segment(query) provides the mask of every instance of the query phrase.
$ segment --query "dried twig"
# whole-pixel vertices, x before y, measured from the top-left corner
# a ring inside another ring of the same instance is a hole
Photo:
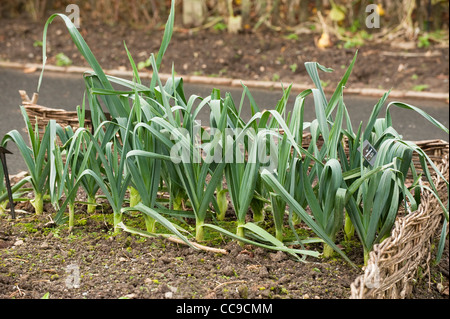
[[[231,281],[222,283],[217,286],[212,290],[215,291],[222,287],[226,285],[240,283],[245,283],[245,281],[243,280],[239,280],[235,281]]]
[[[192,245],[202,250],[210,252],[223,254],[225,255],[229,253],[227,251],[223,249],[219,249],[206,246],[193,242],[191,242]],[[187,245],[184,241],[176,237],[169,236],[171,237],[167,237],[168,240],[178,244],[182,244]]]

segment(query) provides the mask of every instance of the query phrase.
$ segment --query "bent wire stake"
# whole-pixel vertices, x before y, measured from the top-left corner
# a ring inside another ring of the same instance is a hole
[[[0,158],[2,165],[4,173],[6,184],[11,210],[11,215],[13,219],[15,219],[15,215],[14,204],[13,199],[11,186],[7,167],[6,158],[5,154],[14,154],[5,148],[0,146]]]

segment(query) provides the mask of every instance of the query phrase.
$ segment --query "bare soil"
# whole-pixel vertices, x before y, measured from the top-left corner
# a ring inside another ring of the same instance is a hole
[[[75,228],[69,234],[67,225],[57,226],[51,220],[55,213],[51,204],[45,204],[45,214],[37,217],[29,201],[16,204],[17,217],[14,221],[6,214],[0,215],[0,299],[39,299],[46,295],[52,299],[116,299],[120,298],[141,299],[196,299],[270,300],[277,299],[347,299],[351,296],[350,285],[363,271],[363,253],[359,242],[338,241],[351,260],[356,264],[356,269],[336,255],[330,259],[308,257],[305,262],[296,260],[290,255],[247,245],[242,246],[226,237],[206,230],[206,241],[201,244],[218,249],[225,249],[224,253],[195,250],[187,246],[174,243],[160,237],[147,238],[122,231],[116,236],[112,235],[112,215],[110,207],[101,198],[95,214],[87,215],[84,204],[77,204]],[[430,261],[431,273],[419,275],[410,299],[448,299],[449,284],[448,277],[448,242],[442,260],[438,265]],[[137,213],[123,216],[125,224],[145,229],[142,217]],[[234,220],[231,206],[227,212],[225,224]],[[314,243],[308,249],[322,249]],[[78,199],[84,200],[82,193]],[[299,225],[305,229],[307,225]]]
[[[371,88],[403,90],[418,90],[440,92],[448,92],[449,66],[449,46],[431,42],[428,48],[419,48],[410,42],[394,41],[344,49],[342,42],[332,38],[335,47],[324,50],[318,49],[315,45],[318,35],[313,33],[297,35],[297,38],[289,39],[290,34],[264,30],[260,32],[244,32],[233,36],[224,31],[205,30],[195,32],[177,28],[163,60],[161,72],[171,73],[173,64],[176,72],[181,75],[200,75],[249,80],[280,81],[287,83],[312,83],[304,67],[304,62],[315,61],[327,67],[333,68],[335,72],[323,74],[323,86],[338,83],[357,50],[358,58],[348,85],[354,88]],[[133,29],[124,25],[109,26],[92,21],[83,21],[79,30],[101,65],[105,69],[131,69],[124,46],[125,42],[136,63],[147,60],[151,53],[156,54],[160,46],[163,32],[159,30]],[[42,49],[39,44],[42,40],[42,33],[45,22],[34,23],[26,19],[17,18],[13,19],[0,19],[0,59],[5,61],[42,63]],[[63,53],[72,60],[73,65],[88,66],[74,44],[61,20],[56,18],[48,29],[48,63],[57,64],[56,54]]]

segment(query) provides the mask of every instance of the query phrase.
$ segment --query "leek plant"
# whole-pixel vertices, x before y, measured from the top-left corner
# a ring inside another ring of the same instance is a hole
[[[100,188],[97,182],[92,176],[88,175],[83,175],[81,178],[81,185],[85,192],[87,196],[87,213],[90,214],[95,213],[97,204],[96,201],[96,195]],[[83,140],[80,146],[80,156],[87,159],[86,167],[87,167],[100,176],[101,172],[101,166],[102,164],[99,155],[95,152],[90,150],[90,141],[89,137],[83,134]],[[79,171],[82,169],[77,166],[77,170]],[[76,163],[81,165],[80,160]]]
[[[217,220],[222,221],[225,219],[226,212],[228,208],[229,203],[227,197],[228,189],[224,188],[219,182],[219,184],[216,190],[216,195],[217,201],[218,211],[216,215]]]
[[[88,167],[99,175],[100,173],[101,162],[97,155],[99,155],[95,152],[91,151],[90,141],[89,137],[83,134],[82,141],[76,151],[79,152],[79,156],[87,161],[85,166]],[[96,207],[96,195],[99,189],[99,186],[95,180],[95,179],[88,175],[84,175],[81,179],[81,185],[85,192],[87,196],[87,213],[90,214],[95,213]],[[86,96],[83,96],[82,106],[77,106],[77,111],[79,123],[79,128],[85,128],[85,106]],[[83,170],[78,166],[86,162],[82,161],[76,161],[77,166],[76,169],[81,172]],[[91,98],[92,101],[92,94],[88,94]]]
[[[234,141],[232,136],[227,136],[228,141],[227,146],[231,147],[228,152],[233,155],[231,162],[233,165],[227,165],[225,177],[228,181],[234,178],[236,183],[236,177],[241,180],[238,174],[246,165],[243,161],[242,152],[250,152],[249,139],[242,139],[249,133],[256,133],[258,128],[255,123],[251,123],[251,126],[248,126],[241,117],[241,113],[244,103],[245,96],[247,97],[250,103],[252,118],[260,111],[253,97],[247,87],[242,84],[243,88],[242,95],[238,109],[230,95],[228,93],[225,100],[228,105],[229,116],[228,124],[228,128],[234,132]],[[258,172],[255,179],[250,185],[250,191],[247,195],[251,197],[250,205],[253,215],[253,221],[257,223],[263,221],[265,216],[264,211],[265,204],[269,202],[263,195],[265,195],[265,189]],[[239,191],[233,190],[235,201],[235,208],[239,204],[237,200]],[[236,213],[242,219],[246,212],[245,206],[240,213]],[[257,146],[262,141],[253,140],[253,144]],[[260,163],[257,166],[253,165],[255,171],[259,169]],[[235,134],[242,136],[237,138]],[[245,188],[245,181],[242,187]],[[240,188],[241,184],[236,186]],[[250,128],[254,130],[251,132]],[[235,169],[240,166],[238,170]],[[233,174],[229,175],[231,171]],[[230,191],[227,192],[231,195]]]
[[[71,128],[67,127],[65,131],[60,132],[59,137],[65,136],[61,140],[67,142],[62,146],[56,145],[55,152],[55,159],[58,175],[58,198],[61,198],[64,192],[66,196],[66,201],[69,211],[69,232],[71,232],[74,226],[75,202],[78,189],[80,185],[77,181],[85,169],[89,156],[83,157],[81,153],[82,149],[81,145],[84,141],[85,128],[80,128],[73,132]],[[67,160],[63,163],[63,156]]]
[[[132,178],[132,186],[130,188],[130,207],[137,206],[140,202],[147,207],[151,208],[155,208],[158,190],[161,178],[161,172],[162,164],[160,159],[143,156],[138,156],[140,151],[143,150],[157,154],[161,154],[161,147],[160,143],[150,131],[145,129],[139,124],[135,126],[132,136],[132,149],[127,155],[127,166]],[[156,229],[156,220],[152,217],[144,213],[144,217],[146,225],[147,232],[154,233]],[[140,102],[138,97],[136,97],[137,108],[140,108]],[[150,123],[156,131],[158,129],[154,123]]]
[[[89,168],[84,169],[75,183],[69,182],[71,185],[65,187],[70,188],[67,198],[58,213],[55,221],[59,223],[63,222],[62,214],[64,209],[73,198],[78,185],[84,176],[91,176],[97,183],[102,192],[106,197],[113,211],[113,220],[114,234],[117,234],[119,230],[118,225],[122,220],[122,213],[121,209],[125,199],[125,194],[130,182],[131,176],[125,169],[125,163],[126,153],[128,149],[128,145],[119,145],[118,138],[114,135],[117,131],[116,126],[121,126],[115,120],[107,124],[109,128],[114,127],[111,131],[107,129],[113,136],[103,147],[98,141],[96,137],[89,132],[84,133],[90,138],[91,142],[90,146],[91,150],[97,152],[102,163],[102,173],[100,175]],[[78,138],[73,141],[79,145],[80,141]],[[128,130],[124,127],[125,135]],[[85,157],[86,161],[90,157]]]
[[[225,162],[221,160],[219,164],[213,161],[213,155],[209,154],[204,158],[193,152],[199,147],[192,141],[195,137],[195,123],[191,120],[189,127],[186,121],[182,131],[180,128],[180,124],[175,117],[168,121],[161,117],[154,116],[147,121],[155,126],[144,123],[137,124],[135,129],[137,129],[141,127],[151,133],[148,137],[153,135],[157,138],[153,140],[155,152],[161,146],[161,153],[154,152],[147,150],[141,142],[135,138],[134,145],[141,148],[133,150],[128,153],[128,158],[135,157],[143,157],[153,160],[156,165],[161,165],[156,161],[163,160],[165,164],[165,168],[172,173],[169,177],[176,175],[179,179],[186,192],[192,207],[196,222],[196,238],[198,242],[203,240],[203,227],[204,220],[215,190],[222,179]],[[139,170],[137,165],[141,165],[142,170],[142,163],[138,162],[129,161],[131,170],[135,172],[134,177],[135,186],[139,191],[144,201],[143,189],[148,190],[153,189],[152,193],[155,194],[159,180],[156,175],[151,177],[155,180],[148,179],[146,184],[139,176]],[[225,124],[226,114],[226,109],[223,110],[219,122],[223,128]],[[154,195],[152,200],[151,196],[145,200],[149,206],[154,205]],[[213,139],[211,149],[218,145],[220,139]],[[163,97],[167,94],[161,84],[158,86]],[[167,98],[163,98],[162,104],[166,104],[166,109],[170,108]],[[154,166],[154,172],[159,173],[158,166]],[[206,181],[208,175],[212,176],[209,182]],[[185,119],[190,115],[186,112],[184,112]],[[138,132],[135,131],[134,136],[138,136]],[[164,155],[163,149],[165,149],[165,153],[169,155]],[[160,132],[155,128],[160,127]],[[184,111],[186,109],[180,106]]]
[[[160,134],[156,135],[170,152],[170,157],[166,159],[166,167],[177,174],[186,192],[193,209],[196,221],[196,237],[197,241],[202,241],[204,237],[203,230],[203,225],[209,205],[213,200],[215,190],[223,178],[223,171],[226,164],[223,158],[222,150],[218,147],[223,138],[221,133],[213,136],[210,142],[207,146],[209,150],[215,150],[214,153],[207,152],[206,156],[201,156],[198,151],[201,150],[195,141],[196,133],[195,116],[198,112],[190,113],[191,102],[187,108],[180,107],[184,110],[184,120],[182,130],[179,129],[179,124],[175,118],[164,120],[158,117],[153,118],[151,121],[158,124],[167,131],[167,137]],[[224,104],[222,110],[219,110],[217,121],[217,126],[219,132],[223,132],[226,124],[227,114],[226,104]],[[219,100],[211,100],[211,103],[219,103]],[[165,96],[165,90],[161,89],[162,96]],[[208,174],[211,178],[207,183]],[[162,102],[168,104],[167,99]],[[161,83],[158,87],[162,88]]]
[[[284,134],[278,141],[278,145],[274,151],[277,157],[276,176],[280,184],[284,186],[287,191],[299,201],[303,202],[303,193],[294,191],[300,186],[301,176],[298,172],[299,166],[301,166],[301,162],[299,159],[299,154],[296,150],[292,148],[292,143],[302,146],[303,118],[302,109],[304,101],[304,94],[300,94],[296,99],[293,112],[288,114],[288,119],[286,124],[288,129],[288,134]],[[270,199],[275,229],[276,238],[281,241],[283,240],[283,230],[286,211],[286,203],[284,199],[275,192],[270,191]],[[282,113],[285,111],[291,88],[290,86],[284,93],[276,108],[277,112]],[[279,130],[279,122],[273,120],[268,124],[271,129]],[[293,210],[289,207],[289,216],[288,220],[292,230],[293,228]],[[288,139],[289,134],[292,134],[293,140]]]
[[[27,145],[22,136],[16,129],[9,132],[3,137],[2,144],[5,148],[9,141],[15,143],[21,154],[24,160],[30,175],[29,181],[33,189],[34,197],[31,201],[37,215],[43,214],[43,210],[44,196],[48,190],[53,202],[56,194],[56,174],[55,157],[54,152],[57,126],[56,121],[50,120],[45,130],[44,135],[40,139],[37,123],[34,130],[23,106],[19,106],[26,124],[28,136],[30,141],[31,147]]]
[[[258,156],[258,152],[261,136],[260,134],[252,136],[248,133],[248,139],[252,138],[255,140],[249,142],[248,157],[247,162],[241,162],[237,157],[232,163],[228,163],[225,173],[227,184],[230,191],[231,202],[232,202],[237,218],[237,235],[244,238],[244,228],[242,227],[245,223],[245,217],[248,211],[253,196],[260,163]],[[235,152],[237,143],[241,138],[237,135],[235,143],[229,143],[231,147],[227,152],[233,154],[239,152]],[[249,130],[245,130],[240,133],[243,134]]]
[[[261,137],[260,133],[256,131],[249,126],[242,127],[240,122],[236,121],[231,129],[235,129],[234,136],[227,135],[225,138],[225,153],[233,158],[227,160],[227,165],[225,169],[225,176],[231,200],[232,205],[235,211],[237,222],[236,234],[240,237],[244,237],[244,228],[242,227],[245,223],[245,218],[253,198],[260,164],[258,154],[258,150],[261,146]],[[230,95],[228,95],[222,103],[228,107],[230,113],[235,110],[235,106]],[[244,161],[244,154],[247,154],[247,160]]]

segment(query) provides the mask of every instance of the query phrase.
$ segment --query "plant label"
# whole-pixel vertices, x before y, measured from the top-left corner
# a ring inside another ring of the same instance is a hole
[[[366,161],[373,167],[376,159],[377,153],[376,149],[366,140],[363,142],[362,153],[362,154]],[[361,152],[361,147],[358,147],[358,151]]]

